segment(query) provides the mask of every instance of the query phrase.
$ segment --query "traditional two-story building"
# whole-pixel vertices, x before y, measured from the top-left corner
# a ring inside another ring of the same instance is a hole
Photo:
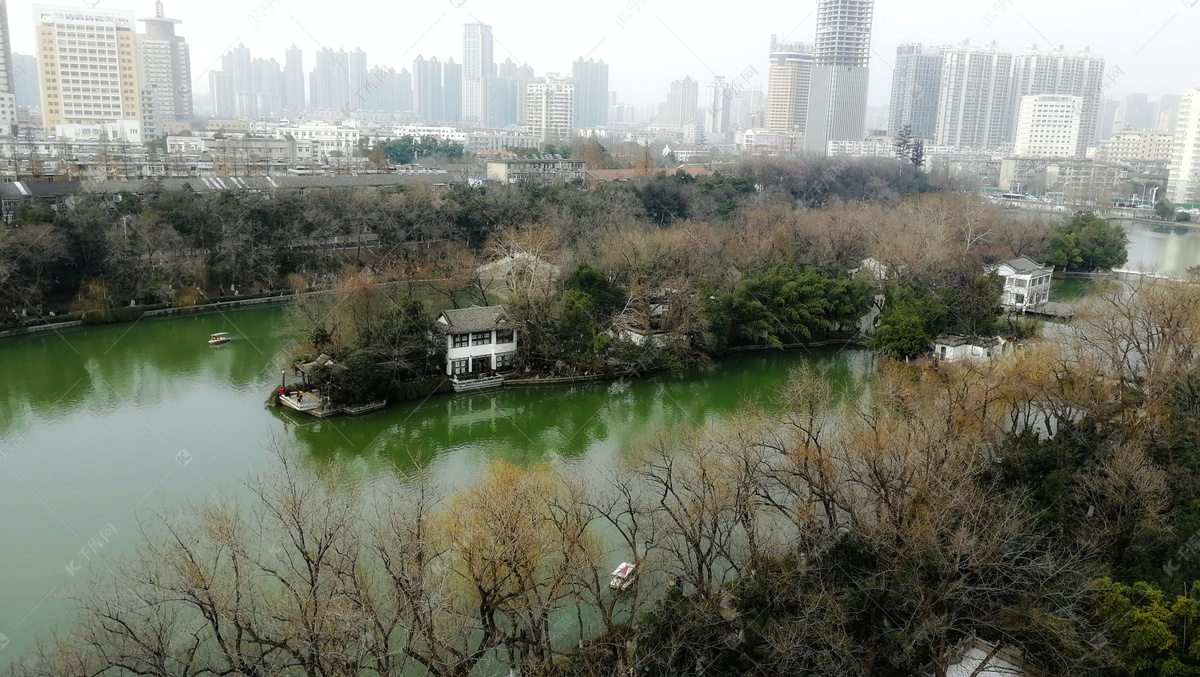
[[[1005,309],[1022,312],[1043,305],[1049,301],[1051,284],[1054,267],[1035,262],[1024,256],[989,267],[988,271],[1004,279],[1004,284],[1001,301]]]
[[[437,326],[444,333],[447,347],[446,372],[456,383],[485,385],[498,384],[503,380],[502,374],[514,368],[517,348],[517,336],[514,325],[503,308],[499,306],[480,307],[473,306],[469,308],[443,311],[437,320]]]

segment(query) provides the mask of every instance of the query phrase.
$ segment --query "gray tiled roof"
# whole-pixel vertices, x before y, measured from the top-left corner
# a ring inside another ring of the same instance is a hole
[[[80,190],[80,181],[29,181],[15,182],[0,182],[0,197],[7,199],[15,199],[41,197],[49,198],[73,195]]]
[[[1023,256],[1005,262],[1005,264],[1013,268],[1017,273],[1024,274],[1029,274],[1049,267]]]
[[[510,327],[510,321],[502,306],[493,306],[485,307],[473,306],[465,309],[445,310],[442,315],[447,331],[451,333],[464,333]]]

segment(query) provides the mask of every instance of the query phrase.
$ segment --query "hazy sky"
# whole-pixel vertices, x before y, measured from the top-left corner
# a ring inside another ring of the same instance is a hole
[[[304,49],[306,70],[313,68],[313,52],[322,47],[363,47],[370,63],[410,68],[415,55],[461,58],[462,23],[482,21],[493,25],[496,61],[528,62],[538,72],[569,72],[571,61],[583,54],[610,63],[610,87],[621,101],[641,105],[665,100],[669,81],[689,76],[705,84],[716,74],[734,80],[749,67],[763,73],[771,34],[812,41],[815,1],[752,0],[748,2],[703,3],[674,0],[404,0],[397,2],[354,0],[165,0],[167,16],[184,20],[180,30],[192,46],[192,67],[198,90],[207,90],[207,70],[218,66],[221,53],[241,41],[257,56],[283,58],[283,50],[293,43]],[[1130,92],[1179,93],[1200,85],[1200,0],[876,0],[870,105],[887,105],[895,47],[902,43],[950,44],[969,38],[975,45],[994,41],[1014,51],[1036,43],[1042,50],[1061,44],[1070,49],[1089,47],[1106,57],[1114,78],[1108,93],[1112,99]],[[8,0],[14,51],[32,54],[32,1]],[[153,14],[154,0],[79,0],[82,5],[135,10],[140,16]]]

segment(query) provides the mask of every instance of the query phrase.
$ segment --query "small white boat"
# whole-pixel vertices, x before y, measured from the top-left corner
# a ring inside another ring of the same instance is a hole
[[[208,344],[213,346],[226,344],[232,340],[228,333],[222,332],[212,334]]]
[[[610,583],[610,588],[615,590],[626,591],[630,589],[636,580],[637,576],[635,564],[624,562],[612,573],[613,578]]]

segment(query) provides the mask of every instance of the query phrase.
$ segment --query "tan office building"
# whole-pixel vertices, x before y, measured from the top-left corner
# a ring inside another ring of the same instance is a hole
[[[135,16],[132,11],[93,9],[82,6],[33,5],[33,11],[44,126],[48,134],[54,134],[58,124],[92,125],[118,121],[142,121],[141,92]]]

